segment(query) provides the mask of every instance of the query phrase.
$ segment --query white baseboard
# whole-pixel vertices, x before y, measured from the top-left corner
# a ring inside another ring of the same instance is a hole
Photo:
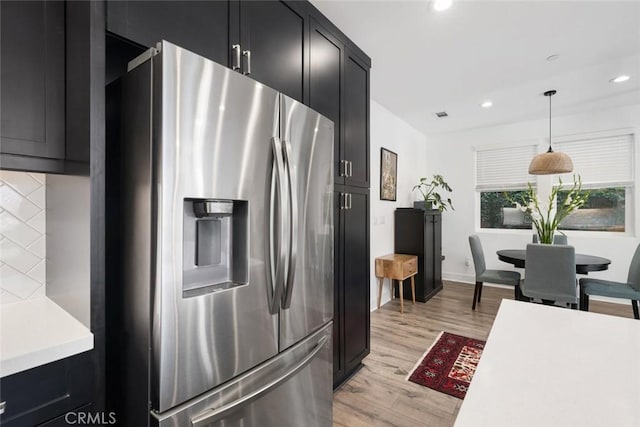
[[[475,285],[475,275],[467,275],[447,272],[443,272],[443,280],[453,281],[454,282],[466,284]],[[590,297],[590,301],[596,301],[605,302],[624,305],[630,305],[630,301],[620,299],[605,297],[597,296]],[[484,283],[484,287],[485,286],[508,289],[513,288],[510,286],[500,284]]]
[[[475,285],[475,275],[462,274],[446,272],[443,272],[442,275],[443,280],[453,281],[455,282]]]

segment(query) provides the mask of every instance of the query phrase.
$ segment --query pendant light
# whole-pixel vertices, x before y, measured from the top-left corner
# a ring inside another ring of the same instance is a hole
[[[573,164],[571,159],[567,154],[560,152],[554,152],[551,143],[551,97],[557,93],[556,90],[550,90],[543,93],[549,98],[549,147],[546,153],[536,155],[530,163],[528,173],[534,175],[542,175],[568,173],[573,171]]]

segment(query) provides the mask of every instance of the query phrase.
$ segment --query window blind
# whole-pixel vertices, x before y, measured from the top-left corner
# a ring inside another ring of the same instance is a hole
[[[574,169],[572,173],[559,175],[563,183],[573,183],[573,174],[580,175],[584,187],[609,187],[632,186],[634,181],[634,136],[629,134],[615,136],[576,140],[554,143],[554,150],[566,153],[573,161]],[[553,182],[558,183],[557,175]]]
[[[476,153],[476,190],[481,191],[493,191],[526,189],[528,181],[535,186],[535,178],[528,174],[528,169],[531,159],[535,156],[537,148],[535,144],[484,149],[478,149]]]

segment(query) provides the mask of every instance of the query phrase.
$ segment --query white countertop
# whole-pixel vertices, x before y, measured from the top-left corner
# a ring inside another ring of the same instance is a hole
[[[640,420],[640,321],[636,320],[503,299],[476,371],[455,423],[455,427],[546,426],[637,426]]]
[[[92,349],[93,345],[93,335],[90,330],[48,298],[41,298],[0,305],[0,378]]]

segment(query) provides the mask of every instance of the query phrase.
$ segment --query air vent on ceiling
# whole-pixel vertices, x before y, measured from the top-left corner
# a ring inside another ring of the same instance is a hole
[[[439,112],[436,112],[435,115],[439,118],[443,118],[448,117],[448,116],[447,112],[443,111]]]

